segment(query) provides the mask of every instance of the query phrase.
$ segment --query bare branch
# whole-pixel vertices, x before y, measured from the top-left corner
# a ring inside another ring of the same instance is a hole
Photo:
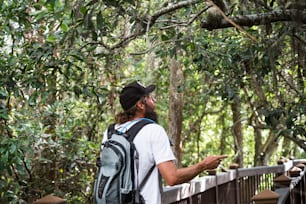
[[[218,9],[220,13],[227,22],[231,24],[231,25],[235,27],[242,32],[246,34],[249,38],[255,42],[257,42],[257,41],[252,35],[247,32],[239,25],[235,23],[232,19],[228,18],[225,14],[221,9],[221,8],[216,5],[212,0],[208,0],[208,2]]]
[[[296,144],[301,148],[306,151],[306,142],[305,140],[298,137],[293,137],[293,136],[289,134],[284,134],[286,133],[282,132],[282,135],[292,141]]]
[[[264,25],[268,23],[287,21],[295,21],[304,24],[306,23],[306,12],[295,9],[290,9],[286,10],[277,10],[265,13],[247,15],[243,16],[237,16],[229,18],[230,20],[234,22],[240,26]],[[225,19],[222,19],[221,24],[212,26],[214,25],[209,24],[205,21],[202,21],[201,27],[209,30],[233,27],[233,25]]]
[[[178,26],[185,26],[185,27],[190,25],[205,12],[212,6],[207,6],[195,15],[189,20],[184,22],[179,21],[170,19],[168,20],[157,20],[156,23],[161,23],[165,22],[167,23],[171,23],[174,25],[165,26],[159,29],[163,30]]]
[[[204,1],[194,0],[185,0],[187,1],[183,1],[176,4],[172,5],[160,10],[153,15],[152,16],[151,18],[153,22],[161,16],[172,12],[180,9],[185,7],[193,5],[199,2],[203,2]]]
[[[185,7],[190,6],[203,1],[197,0],[188,0],[180,2],[179,3],[168,6],[158,11],[150,17],[143,17],[142,23],[143,21],[142,29],[135,33],[133,33],[130,35],[122,39],[121,41],[110,47],[108,47],[112,50],[119,48],[133,40],[138,37],[145,34],[148,29],[152,27],[155,23],[157,19],[161,16],[175,11]]]

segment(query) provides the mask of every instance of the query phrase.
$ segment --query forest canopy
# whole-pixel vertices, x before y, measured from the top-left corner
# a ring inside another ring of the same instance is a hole
[[[174,150],[179,166],[189,165],[210,154],[229,154],[223,165],[238,163],[240,167],[275,164],[278,158],[306,158],[306,105],[305,101],[306,53],[306,4],[304,0],[281,1],[277,0],[265,0],[247,1],[241,0],[211,1],[188,0],[184,1],[106,0],[43,0],[37,1],[1,0],[0,15],[0,193],[0,203],[31,202],[49,193],[55,193],[74,203],[90,203],[98,153],[104,130],[114,119],[114,115],[121,111],[117,97],[123,85],[136,79],[145,84],[157,84],[156,94],[160,125],[164,126],[174,144]]]

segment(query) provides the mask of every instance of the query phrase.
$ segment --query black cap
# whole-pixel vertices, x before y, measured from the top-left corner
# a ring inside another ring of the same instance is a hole
[[[150,94],[150,93],[154,91],[156,86],[154,85],[150,85],[146,87],[145,87],[138,82],[136,81],[133,82],[125,86],[122,90],[120,94],[120,103],[122,107],[125,111],[129,109],[134,106],[137,102],[138,101],[143,97]]]

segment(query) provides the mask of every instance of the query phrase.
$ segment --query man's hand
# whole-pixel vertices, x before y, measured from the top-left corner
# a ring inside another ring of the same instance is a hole
[[[220,163],[221,163],[222,159],[227,158],[227,155],[210,155],[212,156],[208,156],[201,161],[200,164],[202,168],[202,171],[207,170],[213,169],[217,168]]]

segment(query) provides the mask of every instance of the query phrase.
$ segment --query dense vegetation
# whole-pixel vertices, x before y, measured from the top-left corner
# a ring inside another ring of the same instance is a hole
[[[146,84],[154,83],[158,85],[156,92],[160,122],[167,130],[175,145],[174,149],[180,166],[189,165],[209,154],[229,154],[224,166],[236,161],[240,166],[273,164],[281,157],[306,158],[305,80],[306,74],[305,50],[306,22],[305,3],[299,0],[286,2],[270,0],[245,1],[241,0],[228,1],[228,9],[223,11],[227,19],[220,20],[218,16],[211,16],[207,2],[194,0],[182,1],[155,1],[107,0],[103,1],[53,0],[32,1],[28,0],[2,0],[0,6],[0,190],[0,203],[31,202],[51,192],[67,199],[71,203],[90,203],[95,169],[95,162],[103,132],[120,108],[117,97],[122,85],[133,80],[138,80]],[[228,23],[237,17],[235,23]]]

